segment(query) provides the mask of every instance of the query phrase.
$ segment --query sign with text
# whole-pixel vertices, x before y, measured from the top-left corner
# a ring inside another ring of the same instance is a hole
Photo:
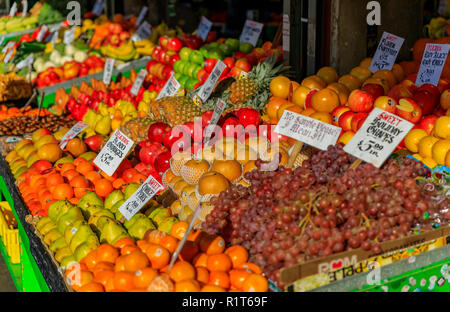
[[[380,168],[386,160],[413,127],[413,124],[393,114],[387,112],[376,107],[368,117],[360,129],[344,148],[344,151],[366,162],[374,165],[375,167]]]
[[[9,15],[11,16],[15,16],[17,12],[17,4],[18,3],[14,2],[10,10],[10,11]]]
[[[450,44],[427,44],[425,48],[424,54],[422,59],[421,64],[415,84],[420,87],[424,84],[431,84],[437,86],[439,82],[448,54],[450,48]]]
[[[64,32],[64,44],[69,45],[67,44],[71,44],[74,40],[75,30],[76,26],[74,26]]]
[[[151,25],[146,21],[144,21],[139,27],[135,34],[133,34],[132,39],[135,43],[136,42],[142,41],[148,38],[151,34]]]
[[[28,1],[26,0],[22,0],[22,16],[25,17],[26,17],[26,16],[28,9]]]
[[[32,64],[33,64],[34,58],[34,54],[30,54],[28,57],[21,61],[16,65],[17,69],[20,70]]]
[[[327,150],[328,146],[335,145],[342,130],[341,128],[331,125],[309,117],[285,110],[279,122],[274,131],[276,133],[284,135],[322,150]]]
[[[202,38],[203,41],[207,41],[206,40],[210,31],[212,27],[213,23],[205,17],[203,15],[200,22],[200,23],[198,27],[197,35]]]
[[[2,50],[2,53],[5,53],[15,45],[15,42],[13,41],[9,41],[6,45]]]
[[[130,220],[136,213],[140,211],[145,204],[160,190],[164,188],[154,177],[150,175],[146,181],[138,188],[136,192],[127,199],[121,206],[119,210],[125,218],[125,219]]]
[[[115,60],[114,59],[108,58],[105,63],[103,78],[103,83],[106,83],[104,84],[109,85],[111,81],[113,69]]]
[[[36,39],[38,42],[42,42],[44,38],[47,31],[48,31],[48,27],[47,25],[43,25],[40,30]]]
[[[254,21],[248,20],[246,20],[240,39],[240,42],[246,42],[251,43],[254,47],[256,46],[261,33],[263,28],[263,24]]]
[[[226,103],[223,100],[219,99],[218,100],[214,109],[214,111],[209,124],[206,128],[205,136],[205,140],[206,144],[208,144],[212,134],[213,133],[218,122],[223,112],[226,107]]]
[[[283,17],[283,40],[282,44],[283,48],[283,51],[289,51],[290,47],[290,21],[289,16],[288,14],[284,14]]]
[[[374,73],[380,70],[392,70],[396,60],[399,52],[403,44],[405,39],[386,32],[384,32],[374,56],[371,64],[369,70]]]
[[[92,13],[96,15],[96,16],[100,16],[102,13],[104,9],[104,0],[97,0],[92,11]]]
[[[174,96],[178,91],[181,87],[180,83],[178,82],[174,76],[174,73],[172,73],[170,77],[166,83],[163,88],[158,95],[156,99],[158,100],[162,98],[167,97]]]
[[[138,93],[140,89],[147,74],[147,71],[144,69],[142,69],[136,79],[134,83],[130,92],[134,95],[137,96]]]
[[[220,60],[219,59],[207,80],[206,81],[200,89],[198,93],[194,97],[194,101],[196,105],[201,105],[201,102],[205,102],[210,96],[211,95],[216,84],[226,67],[226,65]]]
[[[147,6],[143,6],[143,8],[142,8],[137,21],[136,24],[136,26],[139,26],[142,22],[145,17],[146,13],[147,15],[148,8]]]
[[[107,174],[108,176],[112,176],[125,158],[130,150],[133,146],[134,142],[124,134],[118,129],[113,133],[113,134],[104,147],[97,156],[94,160],[94,164]]]
[[[10,63],[8,62],[12,59],[12,55],[14,51],[14,48],[10,48],[4,59],[4,63]]]
[[[79,135],[88,125],[88,124],[81,121],[79,121],[64,135],[59,144],[60,148],[63,149],[66,147],[68,142],[72,139]]]

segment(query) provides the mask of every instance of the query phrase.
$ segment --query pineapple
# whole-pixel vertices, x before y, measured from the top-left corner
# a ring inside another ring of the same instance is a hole
[[[155,121],[150,118],[146,117],[142,117],[144,118],[135,118],[127,122],[122,126],[120,130],[126,135],[130,138],[136,143],[139,143],[143,141],[148,139],[148,130],[150,126]]]
[[[202,110],[195,104],[190,96],[183,96],[181,97],[166,97],[153,102],[150,106],[151,106],[151,115],[156,119],[164,121],[172,127],[194,120],[195,117],[201,116]]]

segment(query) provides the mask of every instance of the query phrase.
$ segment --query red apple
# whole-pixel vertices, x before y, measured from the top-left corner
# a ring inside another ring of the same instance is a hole
[[[238,78],[243,70],[243,69],[240,68],[235,66],[236,67],[233,67],[230,71],[230,75],[233,77]]]
[[[212,110],[208,111],[207,111],[202,114],[202,126],[203,128],[207,127],[210,123],[212,117],[214,113],[214,111]]]
[[[170,167],[170,160],[172,156],[171,152],[170,151],[166,151],[161,153],[155,158],[154,165],[154,167],[156,171],[159,175],[163,175]]]
[[[417,73],[415,74],[411,74],[409,75],[404,79],[409,80],[415,83],[417,80],[418,73],[417,75]]]
[[[177,126],[171,129],[166,129],[163,138],[163,143],[166,148],[170,150],[173,155],[176,151],[186,150],[190,147],[191,139],[190,134],[181,126]]]
[[[414,99],[416,103],[420,105],[422,109],[423,115],[427,115],[433,112],[434,108],[435,108],[438,101],[439,97],[435,97],[434,95],[427,91],[419,89],[414,95],[413,99]]]
[[[206,81],[207,77],[208,77],[208,73],[205,68],[201,68],[198,72],[197,75],[197,79],[199,82],[203,82]]]
[[[205,64],[204,69],[209,73],[211,73],[217,63],[217,60],[215,59],[210,58],[205,60]]]
[[[420,120],[419,127],[424,130],[431,136],[434,128],[434,126],[438,118],[436,115],[427,115],[429,116],[425,116],[421,121]]]
[[[348,105],[350,109],[354,112],[369,112],[372,110],[374,102],[374,98],[370,93],[356,89],[356,90],[352,91],[348,99]]]
[[[339,126],[339,120],[342,114],[351,110],[346,106],[338,106],[336,109],[335,108],[331,114],[332,124],[335,126]]]
[[[177,52],[180,51],[183,46],[183,45],[180,39],[176,38],[171,38],[167,45],[168,50]]]
[[[412,97],[413,95],[409,90],[408,88],[401,84],[399,84],[395,86],[389,91],[388,96],[394,99],[398,102],[398,101],[402,98]]]
[[[147,141],[143,146],[140,151],[139,153],[139,157],[140,161],[146,165],[154,166],[154,161],[157,155],[162,152],[163,148],[161,144],[160,143]]]
[[[30,168],[30,169],[34,169],[41,174],[42,172],[51,168],[53,168],[52,164],[46,160],[39,160],[35,162],[34,162]]]
[[[383,97],[379,97],[375,102],[373,106],[388,112],[395,114],[396,110],[397,102],[396,100],[390,97],[386,96],[381,96]]]
[[[252,125],[254,126],[258,126],[260,122],[260,117],[261,117],[258,111],[254,109],[250,108],[241,108],[235,112],[235,114],[238,118],[240,123],[245,127]]]
[[[381,85],[377,84],[367,84],[360,89],[371,94],[375,100],[380,97],[385,95],[385,91],[383,87]]]
[[[252,67],[250,63],[247,59],[243,58],[240,58],[242,59],[238,59],[235,63],[235,66],[240,68],[244,71],[249,73]]]
[[[223,60],[223,61],[226,66],[230,69],[233,69],[231,68],[235,67],[235,59],[232,57],[228,57]]]
[[[351,111],[347,111],[340,116],[338,124],[342,129],[344,132],[351,131],[351,123],[353,118],[356,114],[355,113]]]
[[[159,44],[162,48],[166,48],[169,42],[169,38],[165,36],[161,36],[159,39]]]
[[[415,81],[410,81],[412,80],[404,79],[400,84],[406,87],[411,93],[415,93],[418,89],[418,87],[419,86],[415,85]]]
[[[437,98],[438,97],[442,94],[441,93],[437,87],[431,84],[424,84],[417,90],[419,91],[424,90],[430,92],[433,96]]]
[[[182,125],[184,127],[185,131],[189,133],[191,138],[194,142],[202,142],[203,138],[203,129],[201,123],[201,119],[199,119],[199,120],[187,122]]]
[[[356,133],[360,128],[365,120],[367,119],[368,115],[368,113],[356,113],[351,120],[351,130]]]
[[[95,152],[99,152],[101,148],[101,146],[103,142],[103,137],[99,135],[95,135],[88,138],[84,141],[87,146],[93,151]]]
[[[155,122],[149,127],[148,134],[148,138],[151,142],[152,141],[160,143],[163,143],[163,139],[165,132],[169,129],[170,131],[170,126],[162,122]]]
[[[400,99],[400,100],[397,106],[396,115],[415,124],[420,121],[420,120],[422,116],[422,110],[421,106],[412,99],[410,98],[403,98],[405,99]]]
[[[245,132],[243,127],[238,119],[234,117],[229,117],[223,122],[222,127],[222,133],[224,137],[232,137],[237,138]]]

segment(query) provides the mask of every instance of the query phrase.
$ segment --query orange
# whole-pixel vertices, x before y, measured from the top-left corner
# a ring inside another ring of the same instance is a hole
[[[114,270],[115,272],[126,271],[125,267],[126,259],[127,255],[122,255],[117,258],[115,263]]]
[[[102,284],[105,288],[109,279],[113,279],[115,274],[113,271],[109,270],[101,270],[103,271],[99,271],[95,274],[94,281],[101,284]]]
[[[209,280],[209,271],[204,267],[197,267],[196,269],[196,273],[197,279],[200,283],[205,284],[207,284]]]
[[[179,221],[173,225],[169,234],[176,238],[180,240],[183,239],[184,236],[189,225],[186,221]]]
[[[141,269],[137,270],[134,276],[134,283],[135,287],[140,288],[147,288],[153,279],[158,275],[157,271],[149,267],[146,267]]]
[[[39,148],[37,152],[39,159],[44,160],[46,160],[52,163],[56,162],[58,160],[62,157],[62,151],[58,145],[58,144],[53,143],[49,143]]]
[[[68,276],[68,281],[70,286],[76,291],[86,284],[93,282],[93,275],[90,271],[80,270],[79,274],[75,273]]]
[[[62,163],[62,167],[61,165],[59,172],[60,170],[61,174],[68,170],[74,170],[76,168],[74,164],[72,163],[64,163],[63,165]]]
[[[390,88],[394,87],[397,83],[397,80],[395,76],[392,71],[388,70],[380,70],[373,74],[372,78],[379,78],[387,81],[388,84]]]
[[[114,188],[114,189],[118,190],[121,189],[125,190],[124,189],[128,184],[121,178],[119,178],[115,180],[114,181],[112,184]]]
[[[225,292],[227,291],[223,288],[218,286],[210,285],[206,285],[202,287],[201,292]]]
[[[225,289],[228,289],[230,286],[230,281],[229,277],[227,273],[222,271],[211,271],[209,275],[208,285],[212,285],[221,287]]]
[[[295,90],[293,94],[292,101],[294,104],[298,105],[303,108],[305,108],[305,104],[306,98],[309,93],[312,90],[308,88],[303,86],[300,86]]]
[[[111,182],[105,179],[101,179],[97,181],[96,181],[94,185],[95,187],[95,193],[100,197],[106,198],[114,189]]]
[[[193,260],[193,263],[195,267],[202,267],[206,268],[207,267],[207,263],[208,255],[205,254],[207,253],[200,253],[196,255]]]
[[[434,126],[434,135],[442,139],[450,139],[450,116],[443,116],[439,118],[438,118]]]
[[[120,272],[116,272],[114,276],[114,285],[115,289],[124,291],[128,291],[134,288],[134,274],[130,272],[122,271]]]
[[[74,195],[72,187],[68,184],[64,183],[56,186],[55,187],[52,193],[54,199],[57,200],[62,200],[71,199],[73,196]]]
[[[421,139],[429,135],[427,133],[425,130],[421,129],[414,129],[409,132],[406,136],[404,140],[405,147],[411,152],[413,153],[417,153],[418,151],[418,145]]]
[[[316,112],[313,108],[308,108],[304,110],[301,114],[305,116],[309,116],[308,117],[312,115],[312,114]]]
[[[76,204],[77,206],[79,202],[79,198],[74,197],[74,198],[69,199],[69,201],[71,204],[76,206]],[[75,189],[74,192],[75,194]]]
[[[63,178],[60,174],[56,173],[54,173],[47,176],[46,180],[46,184],[47,188],[49,188],[53,186],[56,186],[60,184],[64,183],[64,179]]]
[[[105,271],[114,271],[114,264],[109,262],[97,262],[93,270],[90,270],[93,272],[94,276],[97,276],[100,272]]]
[[[281,105],[287,102],[287,100],[282,98],[275,97],[271,97],[265,107],[266,112],[269,118],[272,119],[277,117],[277,112]]]
[[[147,257],[143,252],[139,250],[136,250],[127,255],[125,262],[125,267],[126,271],[133,272],[135,272],[148,266],[149,262]]]
[[[177,261],[173,266],[169,274],[170,277],[173,281],[178,282],[185,280],[195,279],[196,277],[196,271],[195,269],[189,262],[185,261]]]
[[[168,264],[170,260],[170,254],[168,250],[161,246],[156,245],[154,244],[150,244],[145,250],[144,252],[146,255],[151,264],[151,268],[158,269],[162,268]]]
[[[362,61],[361,62],[359,66],[364,68],[369,69],[372,62],[372,58],[366,58]]]
[[[173,253],[175,252],[178,245],[179,241],[178,239],[172,236],[167,236],[163,238],[162,238],[160,242],[160,245],[165,248],[171,253]]]
[[[142,184],[146,181],[147,177],[145,175],[139,173],[135,175],[134,174],[132,181],[134,183]]]
[[[97,249],[97,260],[100,262],[104,262],[115,263],[118,257],[119,257],[119,253],[118,250],[111,245],[109,244],[101,244]]]
[[[319,91],[312,96],[311,104],[312,108],[319,112],[331,113],[335,108],[339,106],[339,98],[337,94],[332,89],[326,88],[324,89]]]
[[[372,74],[370,70],[366,68],[360,66],[352,69],[350,73],[352,75],[359,79],[361,82],[362,83],[366,80],[372,76]]]
[[[321,112],[316,112],[312,114],[309,117],[320,121],[328,124],[332,124],[332,119],[330,114],[329,113]]]
[[[175,292],[199,292],[200,290],[200,284],[195,280],[186,280],[178,282],[175,285]]]
[[[83,158],[79,157],[78,157],[76,158],[75,158],[73,162],[72,162],[75,167],[77,167],[79,164],[87,162],[87,160]]]
[[[174,285],[170,278],[165,274],[161,274],[163,275],[156,276],[151,282],[147,290],[151,292],[173,292],[174,290]]]
[[[75,198],[79,198],[78,199],[84,196],[86,193],[91,192],[94,190],[90,188],[78,188],[76,187],[73,189],[74,191]]]
[[[129,291],[130,292],[148,292],[146,288],[135,288]]]
[[[243,285],[245,281],[245,280],[251,273],[243,269],[234,269],[229,272],[230,283],[231,285],[232,286],[240,290],[242,290]]]
[[[87,267],[90,271],[93,271],[98,261],[97,258],[97,250],[93,250],[85,257],[79,262],[84,263],[85,263]]]
[[[268,284],[267,279],[262,276],[258,274],[250,274],[245,280],[242,286],[243,291],[246,292],[267,292],[268,290]]]
[[[239,266],[238,269],[244,269],[250,272],[257,274],[262,274],[262,272],[261,268],[257,265],[253,263],[249,262],[248,262]]]
[[[282,76],[278,76],[271,80],[269,88],[273,96],[279,97],[285,99],[287,99],[289,95],[290,85],[290,81],[291,80],[286,77]]]
[[[92,164],[86,161],[87,162],[82,162],[76,167],[76,171],[83,175],[84,175],[94,170],[94,168]]]
[[[301,107],[301,106],[293,104],[294,103],[287,102],[280,107],[277,113],[277,119],[280,120],[285,110],[293,112],[298,113],[300,114],[303,110]]]
[[[103,285],[99,283],[93,282],[92,282],[83,286],[76,291],[81,292],[104,292],[105,290]]]
[[[207,269],[210,271],[228,271],[230,270],[232,266],[232,262],[229,256],[225,254],[215,254],[213,255],[209,255],[207,259]]]
[[[70,182],[70,186],[74,187],[75,188],[88,188],[89,186],[89,182],[85,177],[80,175],[73,178]]]
[[[80,174],[76,171],[72,169],[70,169],[66,171],[62,174],[64,178],[66,178],[69,182],[75,177],[79,175]]]
[[[326,83],[328,85],[337,81],[339,77],[335,69],[331,67],[323,67],[317,72],[317,76],[318,76],[323,79]]]
[[[84,175],[86,179],[92,183],[93,185],[97,180],[101,179],[101,177],[98,173],[97,171],[91,171],[89,172]]]
[[[123,255],[128,255],[137,250],[139,250],[139,248],[135,245],[127,245],[122,248],[121,247],[120,254]]]
[[[310,76],[306,78],[302,81],[301,86],[307,87],[308,88],[312,90],[319,90],[324,89],[327,85],[325,81],[323,79],[316,75],[312,76]]]
[[[126,237],[124,238],[123,238],[114,243],[114,247],[120,249],[127,245],[133,245],[135,244],[133,239],[129,238],[130,237]]]
[[[426,158],[432,158],[432,149],[434,144],[439,141],[439,139],[435,137],[431,136],[428,136],[424,137],[419,141],[418,148],[419,153],[421,157]]]
[[[446,161],[446,156],[448,152],[450,149],[450,140],[440,140],[434,144],[432,148],[432,158],[440,165],[445,165]]]
[[[350,92],[361,87],[362,82],[356,77],[352,75],[344,75],[337,81],[340,83],[347,87],[347,88],[349,91]]]
[[[108,176],[105,172],[101,171],[100,175],[102,175],[100,176],[108,180],[109,181],[113,182],[114,181],[117,179],[117,173],[115,173],[111,176]]]
[[[200,241],[200,250],[204,252],[208,255],[219,254],[223,252],[225,248],[225,242],[223,238],[219,236],[209,235],[203,237]]]
[[[230,247],[226,249],[224,253],[229,256],[233,266],[233,268],[236,268],[241,265],[247,262],[249,257],[248,253],[246,249],[239,245],[235,245]]]
[[[344,105],[347,103],[349,95],[350,92],[348,90],[346,86],[340,83],[333,83],[326,87],[336,92],[336,94],[338,94],[340,105]]]
[[[167,233],[157,230],[152,230],[149,235],[145,239],[150,243],[155,244],[159,244],[162,238],[163,238],[168,235]]]

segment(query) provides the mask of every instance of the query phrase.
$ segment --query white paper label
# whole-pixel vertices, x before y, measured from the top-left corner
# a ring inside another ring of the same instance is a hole
[[[263,24],[254,21],[248,20],[246,20],[240,39],[240,42],[246,42],[250,43],[254,46],[256,46],[261,33],[263,28]]]
[[[75,31],[76,25],[75,25],[64,32],[64,44],[69,45],[67,44],[71,44],[74,40]]]
[[[137,26],[141,25],[142,22],[145,17],[146,13],[147,15],[148,8],[149,7],[145,6],[142,8],[137,21],[136,23],[136,27]]]
[[[10,11],[9,15],[11,16],[15,16],[17,12],[17,4],[18,3],[14,2],[10,10]]]
[[[134,95],[137,96],[138,93],[140,89],[147,74],[147,71],[144,69],[142,69],[136,79],[134,83],[130,92]]]
[[[130,220],[151,198],[155,196],[155,194],[160,190],[164,188],[154,177],[150,175],[146,181],[138,188],[136,192],[127,199],[121,206],[119,210],[125,218],[125,219]]]
[[[156,99],[158,100],[165,97],[175,96],[175,95],[181,87],[180,83],[178,82],[174,76],[174,73],[172,73],[170,77],[166,83],[163,88],[158,95]]]
[[[64,149],[69,141],[79,135],[88,125],[88,124],[81,121],[79,121],[64,135],[59,144],[60,148],[63,149]]]
[[[107,174],[108,176],[112,176],[125,158],[130,150],[133,146],[134,142],[124,134],[118,129],[113,133],[113,134],[104,147],[99,153],[94,160],[94,164]]]
[[[284,14],[283,17],[283,44],[282,42],[283,47],[283,51],[289,51],[290,47],[290,23],[289,16],[288,14]]]
[[[15,45],[15,42],[13,41],[9,41],[6,46],[2,49],[2,53],[4,54],[5,53]]]
[[[415,84],[420,87],[424,84],[431,84],[437,86],[439,82],[448,54],[450,48],[450,44],[427,44],[424,53],[421,63],[416,82]]]
[[[209,124],[206,128],[205,135],[205,140],[206,144],[208,144],[211,136],[214,131],[219,120],[223,112],[226,107],[226,103],[223,100],[219,99],[218,100],[214,109],[214,111]]]
[[[392,70],[396,60],[399,52],[404,42],[404,38],[402,38],[386,32],[384,32],[374,56],[371,64],[369,70],[374,73],[380,70]]]
[[[376,107],[370,114],[360,129],[344,148],[344,151],[366,162],[374,165],[375,167],[380,168],[393,151],[413,127],[413,124],[393,114],[387,112]]]
[[[34,54],[30,54],[29,56],[20,62],[16,65],[17,69],[20,70],[32,64],[34,60]]]
[[[92,13],[96,15],[96,16],[100,16],[102,13],[104,9],[104,1],[102,0],[97,0],[92,11]]]
[[[103,82],[107,85],[109,85],[111,81],[114,64],[115,60],[110,58],[108,58],[105,63],[103,78]]]
[[[28,9],[28,1],[26,0],[22,0],[22,5],[23,9],[22,12],[22,16],[25,17],[27,13]]]
[[[278,124],[275,129],[275,133],[281,134],[289,137],[322,150],[326,150],[331,145],[335,145],[338,139],[342,129],[338,127],[324,123],[320,121],[309,117],[285,110]]]
[[[151,26],[147,21],[144,21],[139,27],[135,34],[133,34],[132,39],[135,43],[136,42],[142,41],[148,38],[151,34],[152,27]]]
[[[220,60],[219,59],[215,66],[210,75],[199,91],[198,94],[195,95],[193,99],[196,105],[200,105],[202,104],[198,101],[204,102],[209,98],[213,91],[213,89],[226,67],[226,65]]]
[[[206,40],[210,31],[212,27],[213,23],[205,17],[203,15],[200,22],[200,23],[198,27],[197,35],[204,41]]]
[[[47,31],[48,31],[48,27],[47,25],[43,25],[41,28],[39,33],[36,39],[38,42],[42,42]]]
[[[4,59],[4,63],[9,63],[10,59],[11,60],[14,49],[12,48],[10,48]]]

